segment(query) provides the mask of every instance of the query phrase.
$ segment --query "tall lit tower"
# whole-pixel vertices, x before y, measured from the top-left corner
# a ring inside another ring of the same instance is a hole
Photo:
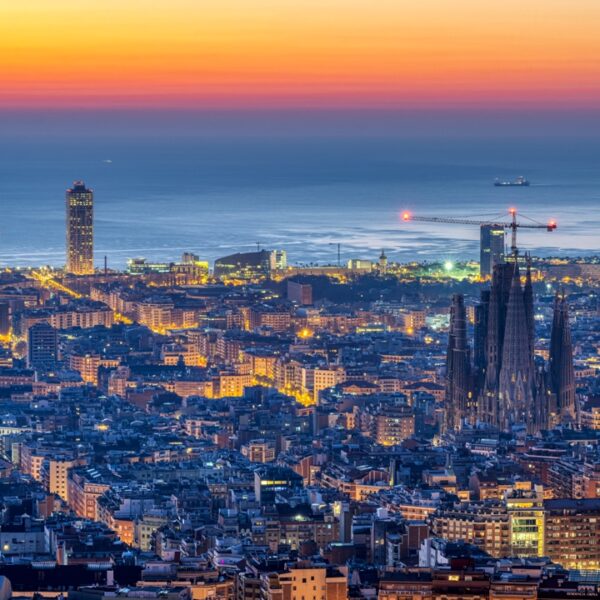
[[[491,224],[482,224],[480,230],[480,274],[483,278],[491,276],[495,265],[504,262],[504,253],[505,233],[504,228]]]
[[[66,190],[66,225],[67,259],[66,269],[68,273],[79,275],[93,274],[94,270],[93,249],[93,190],[86,188],[83,181],[75,181],[72,188]]]

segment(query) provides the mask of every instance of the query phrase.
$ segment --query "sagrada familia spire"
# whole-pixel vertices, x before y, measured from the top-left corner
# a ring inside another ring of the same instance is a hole
[[[572,343],[568,312],[568,305],[564,293],[556,295],[551,337],[550,354],[550,378],[552,387],[556,394],[556,412],[560,421],[572,420],[576,419],[574,369]]]
[[[572,423],[575,419],[575,392],[572,347],[568,315],[568,305],[564,295],[558,295],[555,301],[549,367],[537,366],[534,358],[535,342],[534,299],[529,258],[523,284],[516,253],[512,261],[495,265],[491,288],[482,292],[480,305],[476,308],[474,360],[472,365],[467,334],[465,306],[462,295],[453,296],[451,311],[446,378],[446,430],[459,431],[465,424],[484,423],[504,431],[524,426],[530,435],[562,423]]]
[[[498,424],[503,429],[508,429],[513,423],[527,423],[530,419],[529,412],[534,404],[535,387],[533,345],[531,337],[533,314],[533,306],[527,307],[525,302],[533,301],[533,294],[528,298],[521,285],[518,263],[510,264],[513,272],[505,319],[502,354],[497,389],[498,408],[497,413]]]
[[[455,294],[452,299],[450,326],[446,368],[446,400],[448,408],[446,418],[446,428],[452,430],[459,430],[462,425],[462,421],[466,416],[471,414],[469,404],[472,398],[473,384],[471,376],[470,350],[467,339],[467,324],[466,313],[463,295]]]

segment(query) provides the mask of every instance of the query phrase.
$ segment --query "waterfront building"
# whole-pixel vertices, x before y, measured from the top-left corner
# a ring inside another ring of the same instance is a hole
[[[66,225],[67,255],[66,272],[76,275],[88,275],[94,273],[94,242],[93,219],[93,209],[94,197],[93,190],[86,188],[83,181],[75,181],[72,187],[66,191]]]

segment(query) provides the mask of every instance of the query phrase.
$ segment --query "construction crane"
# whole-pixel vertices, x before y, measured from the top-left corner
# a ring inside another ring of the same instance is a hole
[[[476,220],[450,217],[436,217],[416,216],[407,211],[402,213],[402,219],[405,221],[416,221],[437,223],[450,224],[459,224],[496,227],[511,230],[511,252],[515,259],[518,255],[517,238],[517,229],[521,228],[536,229],[546,229],[549,233],[557,228],[557,224],[555,220],[551,220],[546,224],[536,222],[524,223],[517,221],[517,210],[511,207],[508,212],[512,219],[508,222],[490,221],[480,221]]]

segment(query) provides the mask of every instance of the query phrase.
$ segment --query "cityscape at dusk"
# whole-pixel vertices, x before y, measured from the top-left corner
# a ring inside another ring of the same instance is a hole
[[[75,600],[542,600],[600,598],[600,5],[596,0],[379,0],[53,0],[0,3],[0,599]]]

